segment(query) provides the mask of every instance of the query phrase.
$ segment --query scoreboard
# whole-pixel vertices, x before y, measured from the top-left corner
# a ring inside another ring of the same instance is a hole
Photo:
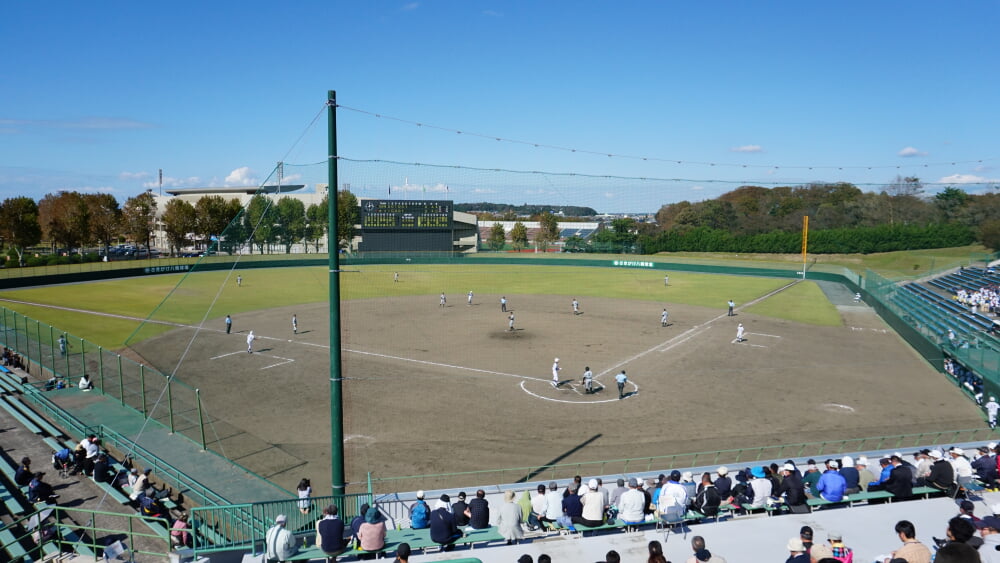
[[[363,200],[360,205],[360,217],[362,231],[379,231],[451,230],[453,222],[453,201],[389,200],[376,200]]]

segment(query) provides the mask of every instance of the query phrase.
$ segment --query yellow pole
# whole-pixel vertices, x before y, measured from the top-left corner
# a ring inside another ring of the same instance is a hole
[[[806,273],[808,238],[808,223],[809,218],[806,214],[803,218],[802,239],[802,278],[805,279]]]

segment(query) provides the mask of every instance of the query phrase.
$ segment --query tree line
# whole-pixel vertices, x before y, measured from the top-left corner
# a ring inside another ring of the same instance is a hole
[[[150,191],[128,198],[122,206],[111,194],[82,194],[72,190],[45,195],[39,202],[27,197],[9,198],[0,203],[0,234],[7,258],[7,267],[28,265],[24,251],[45,241],[53,253],[69,252],[86,247],[100,246],[105,254],[111,245],[122,241],[150,247],[157,220],[157,200]],[[217,241],[217,250],[229,252],[246,244],[249,251],[271,252],[276,246],[289,253],[294,244],[305,243],[306,252],[310,243],[318,251],[327,229],[328,198],[306,207],[301,200],[285,196],[275,201],[257,193],[252,197],[244,210],[238,199],[226,199],[218,195],[205,195],[194,204],[178,198],[168,200],[159,219],[165,234],[169,253],[177,254],[182,248],[193,245],[210,246]],[[350,243],[359,214],[357,198],[349,192],[338,192],[338,241],[341,247]]]

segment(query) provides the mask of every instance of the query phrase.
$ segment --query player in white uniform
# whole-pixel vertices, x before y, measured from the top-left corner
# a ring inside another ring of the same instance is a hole
[[[559,358],[555,358],[552,367],[552,377],[553,379],[552,384],[553,388],[557,388],[560,382],[558,373],[561,369],[559,365]]]
[[[579,314],[579,303],[575,297],[572,302],[572,306],[574,314],[577,315]]]
[[[446,305],[446,297],[444,293],[441,293],[439,303],[439,307],[445,307]]]
[[[737,331],[736,342],[742,342],[745,340],[744,337],[744,327],[742,323],[738,324]]]
[[[995,396],[990,396],[989,401],[984,406],[984,407],[988,414],[988,421],[991,428],[996,428],[997,422],[997,415],[1000,410],[1000,403],[997,403]]]
[[[246,340],[247,342],[247,349],[248,353],[253,353],[253,345],[255,338],[254,332],[251,330],[248,335]]]
[[[296,314],[293,314],[291,322],[292,322],[293,334],[297,334],[297,326],[298,326]]]
[[[664,308],[661,315],[661,327],[665,327],[667,326],[668,316],[668,311]]]
[[[514,324],[515,320],[514,313],[512,312],[511,311],[508,317],[508,331],[514,331]]]
[[[472,291],[470,290],[467,295],[467,305],[472,305],[472,303],[474,295]]]

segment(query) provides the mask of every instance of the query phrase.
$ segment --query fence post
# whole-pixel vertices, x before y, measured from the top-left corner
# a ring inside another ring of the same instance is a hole
[[[140,386],[140,391],[141,409],[145,419],[148,416],[146,408],[145,381],[145,373],[143,364],[139,364]]]
[[[55,365],[56,362],[55,357],[55,345],[54,327],[50,325],[49,327],[50,351],[50,368],[54,377],[56,372]]]
[[[81,378],[86,372],[86,351],[85,342],[84,338],[80,337],[80,348],[81,372],[80,371]]]
[[[40,370],[43,368],[43,362],[41,344],[40,325],[40,321],[36,319],[36,344],[38,349],[37,354],[38,362]],[[26,335],[27,333],[27,325],[26,327]]]
[[[166,390],[168,407],[169,429],[171,434],[175,433],[174,420],[174,415],[172,405],[172,393],[171,386],[172,378],[167,374],[166,386]]]
[[[203,450],[207,451],[207,447],[205,435],[204,423],[202,406],[200,398],[200,389],[195,389],[197,407],[198,411],[199,426],[202,446]]]
[[[118,373],[119,383],[120,401],[122,406],[125,406],[124,393],[124,388],[122,366],[122,359],[120,353],[117,357]]]
[[[103,347],[98,346],[98,352],[99,356],[98,361],[98,365],[100,385],[99,387],[102,394],[106,393],[105,392],[104,387],[104,377],[103,354]]]

